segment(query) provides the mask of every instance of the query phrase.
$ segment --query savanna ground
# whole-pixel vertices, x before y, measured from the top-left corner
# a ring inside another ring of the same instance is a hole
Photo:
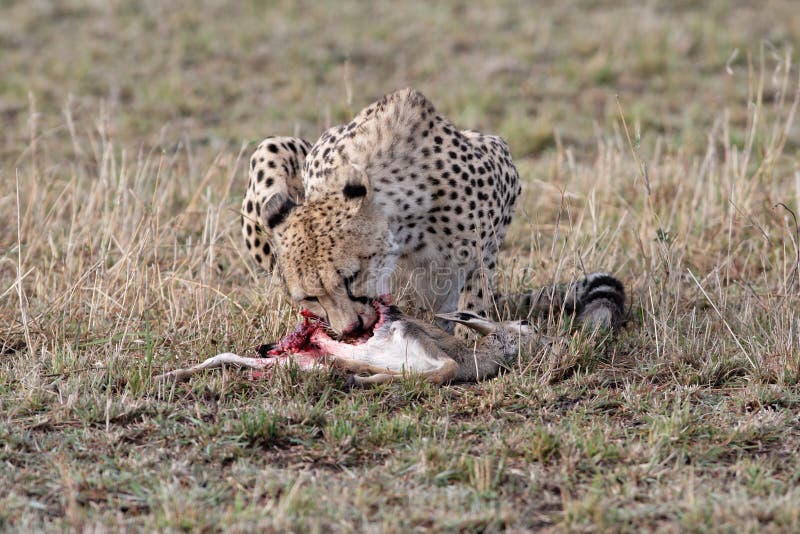
[[[0,16],[0,529],[7,530],[466,530],[800,530],[800,339],[797,211],[800,203],[800,128],[793,122],[797,104],[800,13],[795,2],[546,2],[537,7],[513,0],[493,3],[217,2],[1,2]],[[350,391],[339,376],[285,370],[268,380],[251,380],[241,371],[210,372],[173,387],[155,384],[154,374],[227,350],[242,353],[283,333],[297,320],[295,311],[245,257],[236,213],[246,184],[245,156],[267,134],[299,134],[313,141],[326,126],[347,120],[372,98],[405,85],[420,89],[457,125],[501,134],[509,141],[524,183],[524,194],[505,248],[499,286],[515,290],[573,277],[585,270],[613,270],[629,285],[630,321],[625,330],[600,342],[578,332],[565,354],[523,354],[515,371],[482,384],[438,388],[416,381]]]

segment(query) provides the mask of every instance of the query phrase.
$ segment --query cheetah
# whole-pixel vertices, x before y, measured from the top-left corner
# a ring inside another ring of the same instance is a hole
[[[391,293],[413,308],[413,313],[447,314],[456,310],[481,312],[494,309],[493,277],[499,251],[512,217],[522,187],[507,144],[501,137],[456,128],[418,91],[406,89],[387,94],[361,111],[350,123],[329,128],[313,146],[302,138],[270,136],[260,143],[249,161],[249,186],[243,200],[241,222],[245,245],[257,264],[274,274],[296,304],[327,321],[334,331],[345,336],[371,328],[379,318],[372,303],[380,295]],[[604,304],[598,322],[609,325],[621,318],[620,285],[614,277],[600,273],[591,285],[585,280],[551,291],[522,297],[529,308],[543,307],[547,303],[572,304],[574,312],[581,313],[593,295]],[[467,337],[469,328],[448,321],[443,327],[461,337]]]

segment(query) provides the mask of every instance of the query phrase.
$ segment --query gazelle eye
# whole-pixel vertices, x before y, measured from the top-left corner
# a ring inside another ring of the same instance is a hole
[[[303,300],[309,302],[317,302],[319,301],[317,297],[313,296],[308,296],[303,299]]]

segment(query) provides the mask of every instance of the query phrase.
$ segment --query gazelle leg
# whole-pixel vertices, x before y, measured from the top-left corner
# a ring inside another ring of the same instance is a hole
[[[451,358],[431,340],[423,338],[418,341],[425,346],[427,357],[441,362],[439,367],[433,369],[427,368],[420,369],[421,364],[413,359],[407,360],[401,370],[390,368],[391,363],[388,359],[385,364],[381,366],[380,357],[369,357],[369,363],[365,362],[366,357],[357,355],[330,355],[329,360],[331,365],[346,373],[356,375],[369,373],[371,376],[364,377],[354,376],[352,382],[359,385],[384,383],[396,380],[408,374],[418,374],[430,382],[439,385],[452,381],[457,375],[459,367],[456,361]]]
[[[351,375],[348,380],[353,384],[358,386],[380,384],[388,383],[399,380],[407,376],[420,376],[426,380],[434,384],[439,385],[449,382],[455,374],[449,370],[444,373],[440,371],[416,373],[377,373],[366,377],[355,375]]]
[[[364,377],[356,375],[349,377],[348,381],[352,381],[352,384],[360,386],[389,383],[402,377],[404,375],[397,374],[379,373]]]
[[[158,375],[154,379],[161,380],[171,379],[177,381],[182,381],[187,379],[193,375],[207,369],[213,369],[222,367],[227,364],[242,367],[259,370],[263,370],[276,364],[279,358],[250,358],[244,357],[231,353],[223,353],[210,358],[197,365],[187,368],[179,369]]]
[[[389,374],[392,372],[385,367],[372,365],[364,362],[357,358],[339,355],[332,355],[328,357],[329,364],[335,368],[346,373],[358,374],[362,373],[385,374]]]

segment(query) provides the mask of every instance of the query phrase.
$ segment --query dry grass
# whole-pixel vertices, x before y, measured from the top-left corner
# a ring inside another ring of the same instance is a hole
[[[800,236],[794,214],[800,209],[800,132],[795,120],[799,85],[789,46],[800,39],[800,17],[790,1],[732,8],[726,3],[587,4],[580,2],[531,9],[511,0],[501,6],[338,3],[334,6],[290,2],[222,4],[13,4],[0,6],[0,121],[0,528],[11,530],[328,530],[643,530],[796,530],[800,528],[798,384],[800,377]],[[516,289],[562,280],[586,270],[613,269],[630,286],[631,322],[611,340],[571,339],[570,350],[557,356],[524,355],[517,372],[478,385],[437,388],[415,381],[349,392],[340,377],[285,370],[270,381],[252,381],[235,372],[209,373],[177,387],[157,386],[153,374],[227,350],[242,352],[285,331],[296,320],[291,306],[246,259],[236,224],[249,143],[267,134],[299,133],[313,139],[325,125],[343,120],[384,91],[407,85],[419,87],[455,122],[508,137],[524,182],[524,195],[504,253],[500,286]]]

